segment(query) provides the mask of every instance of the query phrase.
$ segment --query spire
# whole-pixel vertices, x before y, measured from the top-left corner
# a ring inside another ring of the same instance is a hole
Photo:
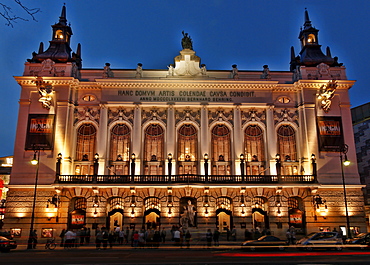
[[[308,13],[307,8],[305,8],[305,17],[304,28],[305,30],[309,28],[312,28],[312,26],[311,22],[309,18],[309,14]]]
[[[66,26],[67,25],[66,12],[66,7],[64,3],[64,7],[63,5],[61,15],[59,18],[59,24]]]

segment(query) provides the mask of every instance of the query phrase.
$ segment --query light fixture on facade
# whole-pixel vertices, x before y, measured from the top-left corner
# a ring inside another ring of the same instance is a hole
[[[205,213],[205,217],[207,217],[208,219],[209,215],[208,208],[206,206]]]
[[[281,215],[280,207],[278,207],[277,214],[278,217],[281,217],[282,213]]]

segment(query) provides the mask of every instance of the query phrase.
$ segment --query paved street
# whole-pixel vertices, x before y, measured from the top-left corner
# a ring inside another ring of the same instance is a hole
[[[162,246],[157,249],[149,248],[132,248],[129,246],[115,246],[111,249],[101,250],[96,250],[93,245],[70,249],[65,249],[58,247],[54,250],[45,250],[43,245],[39,245],[37,249],[33,250],[27,250],[25,245],[20,245],[18,249],[14,250],[9,253],[0,253],[0,264],[42,264],[51,264],[55,265],[64,264],[129,264],[166,264],[170,265],[179,264],[366,264],[370,259],[370,250],[364,250],[346,249],[342,251],[314,251],[312,252],[300,251],[293,247],[286,250],[277,252],[265,251],[254,251],[254,252],[242,250],[239,245],[223,245],[216,247],[208,248],[204,246],[192,246],[190,249],[177,247],[170,245]]]

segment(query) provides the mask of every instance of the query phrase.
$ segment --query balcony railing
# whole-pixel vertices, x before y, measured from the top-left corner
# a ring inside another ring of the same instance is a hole
[[[239,175],[211,175],[209,176],[201,175],[137,175],[133,176],[129,175],[57,175],[56,178],[55,183],[71,184],[90,184],[88,183],[97,184],[169,184],[173,183],[180,184],[200,183],[219,184],[226,184],[224,183],[233,184],[303,184],[316,183],[316,176],[312,175],[247,175],[243,176]]]

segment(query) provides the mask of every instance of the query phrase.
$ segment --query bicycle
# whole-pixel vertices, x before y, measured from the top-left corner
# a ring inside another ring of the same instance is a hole
[[[51,238],[53,239],[48,239],[45,245],[45,249],[53,250],[55,249],[57,244],[55,242],[55,238]]]

